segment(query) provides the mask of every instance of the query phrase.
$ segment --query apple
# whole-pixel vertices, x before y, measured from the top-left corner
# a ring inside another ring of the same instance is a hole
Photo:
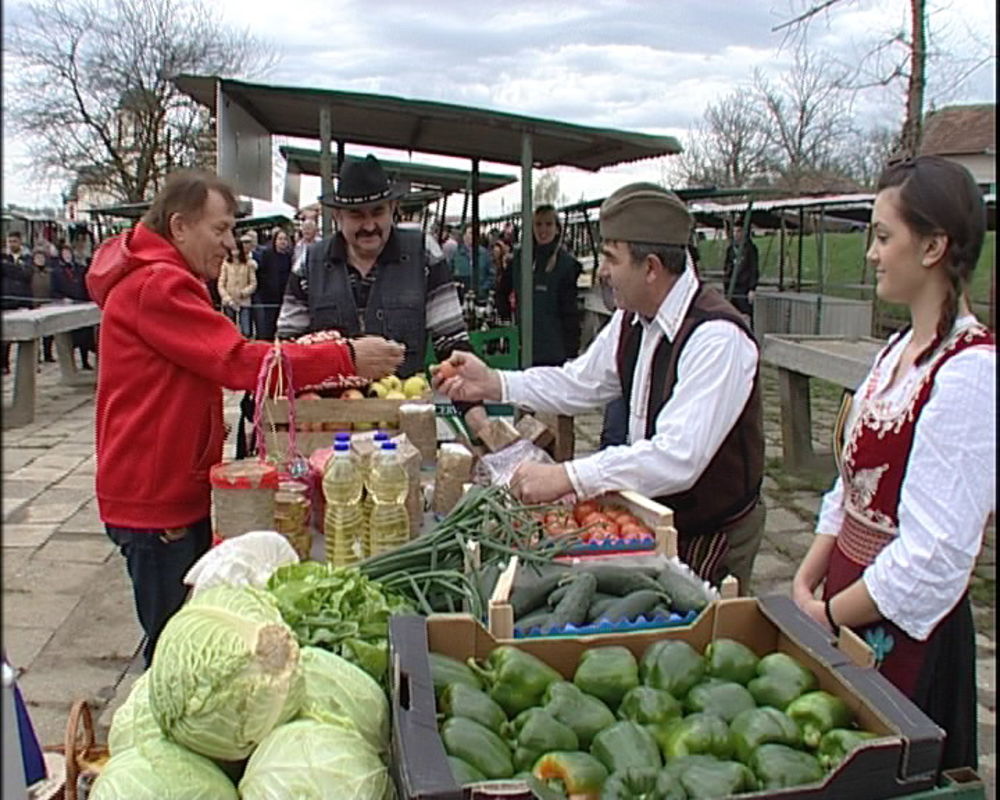
[[[391,400],[406,400],[408,396],[401,391],[397,390],[393,390],[386,393],[384,399]]]
[[[369,395],[370,397],[384,398],[389,389],[379,382],[374,382],[368,387]]]
[[[425,393],[428,388],[426,381],[421,375],[414,375],[406,380],[403,384],[402,390],[405,396],[410,398],[414,397],[418,397]]]
[[[348,389],[341,394],[341,399],[352,400],[364,399],[364,394],[360,390],[356,389]]]
[[[390,391],[402,391],[402,382],[398,376],[394,375],[389,375],[382,378],[381,381]]]

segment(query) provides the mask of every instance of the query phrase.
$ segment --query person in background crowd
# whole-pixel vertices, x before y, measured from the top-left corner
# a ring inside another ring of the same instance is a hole
[[[83,229],[76,234],[72,239],[71,243],[74,263],[80,267],[84,272],[89,267],[93,251],[93,240],[89,230]]]
[[[494,278],[494,285],[498,284],[503,274],[509,267],[510,252],[503,240],[498,238],[490,245],[490,260]]]
[[[838,421],[839,477],[821,504],[813,543],[793,579],[792,592],[796,604],[820,625],[834,632],[847,625],[873,647],[877,668],[947,733],[940,769],[977,768],[976,644],[968,588],[988,519],[996,505],[996,363],[994,334],[974,317],[967,291],[983,245],[986,217],[982,195],[967,168],[937,156],[920,156],[889,165],[879,179],[871,219],[874,238],[866,256],[874,268],[878,299],[908,307],[912,324],[891,337]]]
[[[577,301],[577,280],[582,270],[581,263],[560,245],[561,228],[555,208],[548,204],[537,207],[533,216],[534,253],[533,366],[560,366],[578,354],[581,332],[581,319]],[[498,283],[496,292],[498,311],[503,319],[517,319],[517,298],[520,293],[520,248],[513,252],[510,268],[503,273],[503,281]]]
[[[38,308],[46,306],[51,298],[51,277],[52,273],[50,267],[52,259],[48,255],[49,249],[46,243],[39,241],[34,247],[32,255],[31,284],[31,295],[33,299],[33,307]],[[53,354],[54,335],[42,337],[43,352],[39,357],[39,362],[54,363],[56,359]]]
[[[453,256],[459,245],[459,233],[456,227],[449,225],[447,228],[447,233],[446,237],[442,243],[441,248],[445,259],[450,263]]]
[[[218,281],[219,292],[225,314],[236,323],[243,335],[249,339],[252,335],[251,297],[257,288],[257,265],[253,258],[248,256],[247,251],[252,244],[252,238],[244,234],[236,242],[235,251],[223,262]]]
[[[287,233],[280,228],[276,228],[272,235],[271,242],[264,250],[257,268],[257,293],[259,308],[256,334],[258,339],[271,341],[275,338],[280,307],[292,266],[292,247]]]
[[[90,299],[85,282],[86,268],[77,262],[73,248],[62,242],[59,248],[59,255],[52,269],[51,291],[53,299],[86,302]],[[89,360],[90,353],[95,351],[94,327],[90,326],[71,331],[73,349],[79,352],[82,370],[93,370]]]
[[[162,628],[187,597],[183,576],[211,544],[209,468],[221,461],[223,441],[223,389],[254,389],[263,359],[272,351],[271,343],[244,339],[235,327],[212,309],[206,283],[217,278],[225,257],[236,246],[233,237],[237,200],[231,188],[214,174],[178,170],[170,175],[140,222],[131,230],[102,244],[87,275],[87,288],[103,310],[96,406],[96,488],[99,510],[108,535],[124,556],[132,583],[137,614],[146,634],[145,663],[148,668]],[[374,379],[392,372],[402,359],[402,347],[378,337],[363,337],[352,341],[283,346],[298,379],[308,385],[355,373]]]
[[[726,251],[724,267],[724,292],[728,295],[731,291],[730,302],[742,313],[748,315],[752,327],[753,312],[752,308],[756,289],[759,279],[758,251],[749,230],[744,236],[744,230],[740,222],[733,225],[733,238]],[[733,278],[735,273],[735,283]]]
[[[423,235],[428,254],[432,260],[442,260],[444,256],[441,247],[430,232],[424,233],[424,228],[421,220],[422,208],[418,205],[410,207],[405,207],[400,203],[396,225],[397,230],[409,230],[420,231]]]
[[[473,227],[470,222],[464,227],[462,242],[457,246],[452,255],[449,263],[456,283],[460,284],[460,291],[463,298],[472,287],[473,252],[472,253]],[[485,247],[480,244],[476,259],[478,263],[476,300],[483,301],[494,285],[494,275],[489,254]]]
[[[314,218],[310,217],[302,221],[301,230],[301,235],[294,245],[293,264],[298,263],[304,255],[305,251],[309,245],[321,240],[317,223]]]
[[[544,413],[579,414],[624,396],[628,403],[628,443],[559,464],[520,463],[510,482],[511,489],[525,504],[548,503],[573,493],[581,500],[622,489],[637,491],[674,509],[681,559],[703,578],[718,586],[727,573],[737,576],[742,594],[750,594],[749,580],[767,516],[760,495],[764,464],[763,418],[756,343],[743,317],[718,292],[701,284],[692,272],[687,246],[692,219],[685,204],[674,194],[653,183],[632,183],[617,190],[603,202],[600,213],[602,254],[598,275],[611,289],[617,310],[584,353],[560,367],[534,367],[520,371],[494,371],[472,355],[455,353],[450,361],[457,375],[434,383],[454,400],[482,400],[509,403]]]
[[[3,310],[31,307],[32,289],[32,269],[31,256],[24,250],[21,232],[15,230],[8,233],[2,263],[2,276]],[[12,342],[3,342],[4,355],[3,364],[3,374],[10,374],[10,353]]]

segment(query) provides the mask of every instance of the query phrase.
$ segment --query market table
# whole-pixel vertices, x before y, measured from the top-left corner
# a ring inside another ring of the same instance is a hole
[[[852,393],[864,379],[885,342],[871,337],[808,336],[764,334],[761,357],[764,362],[775,365],[778,369],[783,456],[786,467],[795,468],[812,465],[814,458],[811,434],[812,423],[809,384],[812,377],[820,378],[840,386]]]
[[[2,312],[2,338],[5,343],[17,343],[15,378],[12,406],[3,414],[3,428],[13,428],[29,424],[34,421],[36,364],[39,338],[54,335],[62,385],[75,386],[95,385],[94,373],[85,374],[78,372],[73,361],[71,331],[100,324],[101,311],[94,302],[52,303],[42,308],[6,310]]]

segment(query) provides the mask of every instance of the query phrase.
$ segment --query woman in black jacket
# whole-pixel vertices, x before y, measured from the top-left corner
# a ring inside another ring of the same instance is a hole
[[[72,248],[67,243],[61,243],[58,254],[51,268],[51,295],[54,300],[67,300],[77,302],[85,302],[90,300],[85,283],[86,266],[78,262]],[[94,369],[89,362],[89,354],[97,351],[93,325],[73,330],[71,336],[73,348],[79,351],[82,369],[87,370]]]
[[[293,251],[288,235],[284,230],[278,230],[274,234],[270,243],[263,251],[257,269],[257,290],[258,304],[256,317],[257,321],[257,339],[268,341],[275,339],[276,325],[284,293],[291,270]]]
[[[580,262],[561,246],[561,228],[555,207],[546,204],[538,207],[533,214],[534,259],[533,328],[533,364],[524,366],[560,366],[578,354],[581,331],[581,323],[577,300],[577,280],[582,270]],[[510,267],[499,276],[497,288],[497,307],[502,318],[517,318],[517,301],[520,291],[520,248],[514,251]]]

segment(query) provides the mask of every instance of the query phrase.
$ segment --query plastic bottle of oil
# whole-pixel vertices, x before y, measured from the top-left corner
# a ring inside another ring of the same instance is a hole
[[[362,559],[365,534],[361,506],[363,481],[356,457],[351,451],[349,441],[335,441],[333,455],[327,462],[323,479],[323,492],[326,505],[324,517],[324,531],[327,560],[337,566],[348,565]]]
[[[395,442],[384,442],[380,450],[373,454],[369,483],[373,504],[369,528],[372,555],[395,549],[409,541],[410,529],[409,519],[405,504],[409,485],[407,471],[400,460]]]
[[[389,436],[386,432],[379,430],[371,437],[377,448],[368,459],[363,460],[362,467],[364,486],[362,501],[362,513],[366,535],[364,543],[364,549],[365,557],[372,555],[371,530],[370,524],[372,508],[374,504],[370,487],[371,465],[375,456],[383,443],[389,441]]]

